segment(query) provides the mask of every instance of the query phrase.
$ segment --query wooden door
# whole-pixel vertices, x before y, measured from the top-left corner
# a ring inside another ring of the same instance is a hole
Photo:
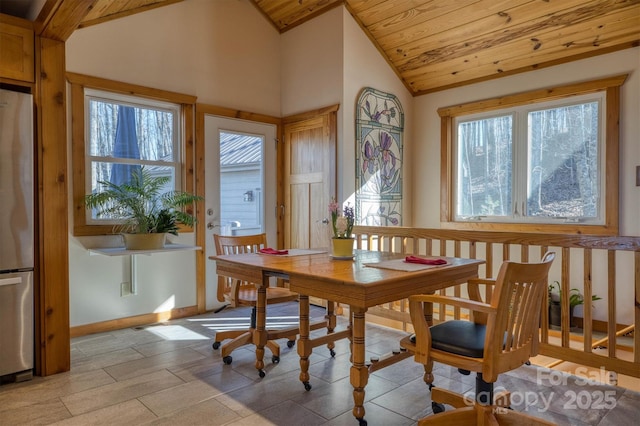
[[[284,246],[290,248],[309,248],[328,247],[329,241],[328,226],[325,221],[328,217],[328,205],[331,199],[336,193],[336,137],[337,129],[336,122],[338,105],[321,110],[284,118]]]

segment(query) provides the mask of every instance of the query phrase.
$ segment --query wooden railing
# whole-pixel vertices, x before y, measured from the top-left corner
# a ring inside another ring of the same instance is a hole
[[[620,237],[501,232],[469,231],[400,227],[381,227],[355,226],[354,231],[358,248],[379,251],[412,254],[448,256],[483,259],[487,262],[480,270],[480,278],[493,278],[504,260],[537,262],[547,250],[556,251],[556,258],[549,276],[549,282],[559,281],[561,289],[561,326],[550,328],[548,320],[549,310],[545,308],[541,314],[541,339],[540,354],[559,360],[564,360],[640,378],[640,339],[635,331],[635,326],[640,320],[640,237]],[[400,325],[404,329],[411,329],[407,301],[403,300],[370,309],[367,314],[381,317]],[[595,302],[582,304],[582,328],[571,328],[569,297],[572,288],[577,288],[587,302],[595,294],[602,299]],[[443,306],[434,306],[434,320],[439,321],[452,317],[459,318],[466,316],[468,312],[448,309]],[[465,285],[445,290],[446,294],[465,295]]]

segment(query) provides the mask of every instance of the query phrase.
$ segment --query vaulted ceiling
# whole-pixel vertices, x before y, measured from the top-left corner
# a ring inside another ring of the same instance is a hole
[[[640,43],[640,0],[356,0],[252,0],[282,33],[340,4],[344,4],[413,94],[421,94],[557,64],[635,46]]]
[[[337,6],[344,5],[375,45],[409,90],[415,95],[427,93],[535,69],[640,45],[640,0],[372,0],[250,0],[279,31],[285,32]],[[78,27],[92,25],[185,0],[72,0],[63,7],[75,2],[85,10]],[[46,0],[44,10],[54,10],[56,6],[62,7],[62,0]],[[2,0],[5,4],[30,2],[34,0]]]

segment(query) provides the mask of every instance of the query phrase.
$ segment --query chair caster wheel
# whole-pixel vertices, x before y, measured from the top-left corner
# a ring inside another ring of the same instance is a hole
[[[272,359],[272,363],[277,364],[280,362],[280,357],[276,356],[273,356]]]
[[[308,382],[303,382],[304,387],[306,391],[310,391],[312,388],[311,384]]]
[[[290,348],[292,348],[295,344],[295,340],[289,340],[287,343],[287,347]]]
[[[264,378],[266,376],[266,372],[263,370],[259,370],[259,372],[258,373],[260,378]]]
[[[444,404],[433,402],[432,403],[432,410],[434,414],[436,414],[444,412],[445,410]]]
[[[336,354],[334,350],[332,349],[330,349],[330,355],[333,359],[334,358]]]
[[[357,419],[359,423],[359,426],[367,426],[367,421],[364,419]]]
[[[221,342],[217,341],[216,341],[212,344],[212,348],[215,350],[219,349],[221,345]]]
[[[223,363],[227,365],[230,365],[232,362],[232,357],[230,356],[227,356],[223,357]]]
[[[431,383],[428,384],[429,391],[430,391],[436,386]]]

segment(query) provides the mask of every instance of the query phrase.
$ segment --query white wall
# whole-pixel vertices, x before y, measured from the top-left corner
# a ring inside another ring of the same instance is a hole
[[[415,143],[412,130],[413,122],[414,99],[402,82],[361,29],[349,12],[345,8],[343,13],[344,29],[344,108],[340,109],[342,120],[345,124],[342,134],[342,145],[341,149],[342,159],[340,180],[345,198],[355,196],[355,160],[356,142],[355,135],[356,103],[362,89],[368,87],[395,95],[399,100],[404,112],[403,161],[403,225],[412,225],[412,175],[413,165],[411,160]],[[354,197],[350,203],[355,204]]]
[[[280,80],[282,117],[340,103],[342,109],[343,85],[343,39],[342,6],[331,10],[313,19],[282,34],[281,39],[281,73]]]
[[[399,98],[405,112],[405,160],[411,156],[411,121],[413,100],[410,94],[346,9],[338,7],[314,19],[283,34],[281,47],[282,55],[282,112],[285,116],[340,103],[338,114],[338,148],[337,159],[338,199],[354,204],[355,180],[355,109],[357,98],[364,87],[370,87],[393,94]],[[404,180],[404,192],[410,194],[411,165],[405,161]],[[410,223],[410,196],[405,198],[405,223]]]
[[[199,103],[217,105],[280,117],[280,35],[248,0],[189,0],[75,31],[66,44],[67,70],[99,77],[197,96]]]
[[[280,117],[280,35],[248,0],[190,0],[75,31],[66,44],[67,71],[197,96],[200,102]],[[195,253],[189,252],[138,256],[138,296],[120,297],[120,283],[129,280],[128,257],[108,257],[90,254],[84,247],[118,243],[111,237],[74,238],[70,235],[69,248],[70,302],[70,323],[74,326],[195,305]],[[178,243],[194,244],[194,233],[188,233],[172,239]]]

